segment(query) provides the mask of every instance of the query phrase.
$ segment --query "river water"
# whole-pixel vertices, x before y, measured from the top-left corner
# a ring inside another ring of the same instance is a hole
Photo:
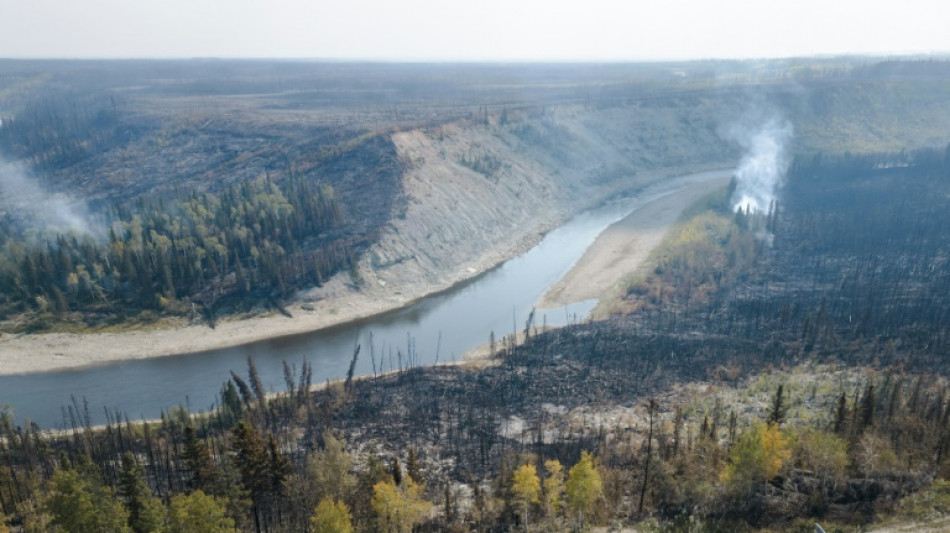
[[[64,406],[88,404],[94,423],[105,422],[105,409],[122,412],[131,419],[155,418],[172,407],[182,404],[193,411],[211,408],[230,370],[246,377],[247,358],[252,356],[265,388],[274,391],[284,390],[283,361],[299,368],[305,359],[312,366],[314,383],[345,377],[356,345],[361,346],[355,374],[364,375],[416,365],[455,361],[471,349],[488,342],[492,331],[499,340],[516,329],[522,330],[531,310],[547,288],[559,280],[581,256],[603,229],[639,207],[697,182],[722,176],[723,172],[709,172],[668,180],[633,197],[620,199],[575,217],[549,233],[530,251],[448,291],[423,299],[413,305],[367,319],[310,333],[199,353],[122,362],[73,370],[0,377],[0,405],[12,408],[18,421],[32,420],[45,429],[65,426]],[[585,319],[597,301],[591,300],[562,308],[537,311],[534,324],[556,326]]]

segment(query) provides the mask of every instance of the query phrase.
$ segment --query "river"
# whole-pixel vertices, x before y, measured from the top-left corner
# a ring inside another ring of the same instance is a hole
[[[529,314],[545,290],[568,271],[602,230],[635,209],[696,182],[712,178],[713,173],[702,173],[664,181],[633,197],[619,199],[575,217],[550,232],[530,251],[446,292],[428,297],[410,306],[363,320],[314,332],[199,353],[128,361],[79,369],[0,377],[0,406],[10,406],[18,421],[30,420],[49,430],[65,426],[65,406],[87,404],[94,423],[105,422],[105,409],[121,412],[131,419],[153,419],[174,406],[183,405],[194,411],[212,408],[223,383],[232,370],[245,377],[248,357],[252,357],[266,389],[277,392],[284,389],[283,362],[299,367],[305,359],[312,366],[314,383],[345,377],[356,345],[361,346],[355,374],[364,375],[406,367],[456,361],[471,349],[488,342],[492,331],[499,340],[516,329],[523,329]],[[557,326],[584,319],[597,302],[592,300],[561,308],[536,312],[535,325]]]

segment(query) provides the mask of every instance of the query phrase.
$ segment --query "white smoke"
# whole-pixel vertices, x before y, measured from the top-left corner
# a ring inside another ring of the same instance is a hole
[[[733,210],[764,211],[769,209],[784,181],[789,162],[787,156],[786,146],[793,136],[792,124],[780,116],[773,114],[764,116],[760,113],[757,119],[733,125],[726,132],[727,137],[740,145],[745,152],[735,172],[736,188],[732,201]]]
[[[28,171],[21,165],[0,160],[0,212],[9,211],[16,217],[25,217],[32,226],[57,233],[68,233],[72,232],[97,236],[101,234],[101,229],[98,225],[91,223],[86,205],[61,193],[46,193],[30,176]]]

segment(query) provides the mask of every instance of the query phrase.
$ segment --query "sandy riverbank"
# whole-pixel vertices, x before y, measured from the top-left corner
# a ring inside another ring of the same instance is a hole
[[[123,361],[197,352],[237,346],[253,342],[310,332],[367,318],[403,307],[429,295],[444,291],[525,252],[538,242],[550,226],[539,226],[538,231],[526,237],[509,249],[492,251],[479,260],[447,276],[445,282],[436,284],[421,282],[394,286],[378,283],[371,272],[366,273],[367,282],[357,289],[346,275],[338,275],[320,288],[301,296],[297,302],[286,305],[293,318],[277,314],[246,319],[219,320],[214,330],[203,324],[188,324],[183,321],[180,327],[107,333],[74,334],[70,333],[50,333],[23,335],[0,334],[0,376],[72,369]]]
[[[18,374],[75,368],[112,362],[202,351],[231,346],[318,329],[361,318],[390,309],[385,301],[365,298],[356,293],[347,298],[346,305],[341,301],[337,309],[305,310],[298,305],[287,306],[293,315],[292,320],[280,315],[251,318],[246,320],[222,320],[214,330],[204,325],[185,324],[178,328],[124,331],[119,333],[92,333],[88,334],[50,333],[27,335],[0,335],[0,375]],[[394,297],[390,305],[397,306],[403,302]]]
[[[684,211],[703,197],[728,184],[731,175],[730,171],[723,171],[713,179],[697,182],[672,192],[637,209],[602,232],[568,273],[543,295],[538,307],[543,309],[560,307],[592,299],[600,299],[614,292],[625,279],[637,270],[662,241],[671,225],[678,220]]]
[[[358,288],[353,287],[347,276],[337,276],[313,295],[287,307],[294,317],[288,318],[278,314],[242,320],[222,320],[214,330],[204,325],[183,324],[177,328],[86,334],[57,333],[25,335],[0,335],[0,375],[7,375],[69,369],[120,361],[205,351],[313,331],[369,317],[405,306],[432,293],[439,292],[489,269],[530,249],[550,226],[539,226],[538,231],[529,235],[513,246],[488,252],[478,262],[466,265],[437,285],[422,282],[395,286],[375,282],[371,272],[366,272],[369,282]],[[708,172],[689,176],[704,180],[673,192],[644,206],[608,229],[600,236],[570,273],[549,294],[545,302],[574,302],[600,296],[636,267],[661,240],[667,226],[676,220],[681,212],[703,195],[724,183],[726,178],[709,181]]]

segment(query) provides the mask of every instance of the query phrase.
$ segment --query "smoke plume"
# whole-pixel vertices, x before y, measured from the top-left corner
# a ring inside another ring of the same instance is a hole
[[[732,201],[733,210],[766,211],[775,199],[777,191],[783,183],[789,162],[787,158],[786,146],[793,136],[793,128],[790,122],[775,113],[767,115],[760,113],[757,118],[743,121],[730,127],[726,132],[726,137],[737,143],[745,152],[735,172],[736,188]]]
[[[62,194],[47,193],[40,187],[23,166],[0,159],[0,213],[8,211],[18,218],[25,218],[29,225],[37,228],[59,233],[99,234],[101,228],[91,222],[85,204]]]

